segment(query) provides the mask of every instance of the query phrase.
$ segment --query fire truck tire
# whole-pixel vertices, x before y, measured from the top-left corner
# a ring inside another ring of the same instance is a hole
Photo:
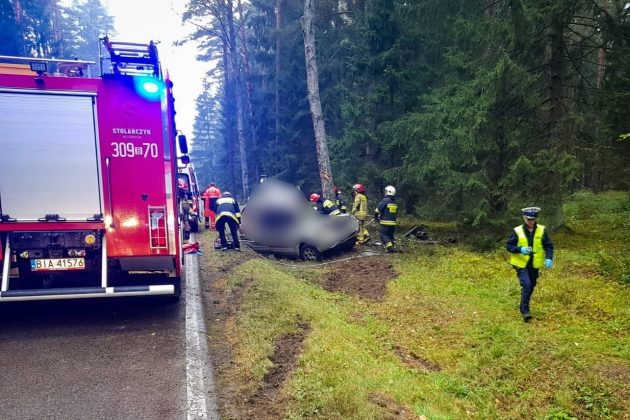
[[[195,233],[199,231],[199,222],[196,218],[195,220],[191,220],[189,223],[191,232]]]

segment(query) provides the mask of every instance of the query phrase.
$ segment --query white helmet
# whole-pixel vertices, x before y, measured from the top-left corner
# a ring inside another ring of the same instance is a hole
[[[395,196],[396,192],[396,190],[393,186],[389,185],[390,186],[385,187],[385,193],[386,195]]]

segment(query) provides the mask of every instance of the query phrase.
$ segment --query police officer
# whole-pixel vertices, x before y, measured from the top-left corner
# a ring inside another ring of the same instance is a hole
[[[238,236],[238,231],[241,216],[240,209],[238,204],[229,191],[224,191],[216,203],[216,228],[219,234],[222,250],[225,251],[228,249],[228,244],[225,235],[225,224],[229,226],[232,238],[234,250],[240,251],[240,244]]]
[[[396,224],[398,206],[395,201],[395,197],[396,191],[394,187],[390,185],[385,188],[385,196],[378,204],[375,210],[374,219],[380,223],[380,238],[387,252],[393,252],[395,240],[394,235]]]
[[[529,322],[532,317],[530,310],[530,299],[536,286],[539,275],[539,269],[543,266],[548,269],[552,268],[553,264],[554,248],[545,226],[537,224],[536,219],[541,209],[537,207],[528,207],[521,209],[524,223],[514,228],[506,244],[506,248],[511,254],[510,262],[515,269],[521,288],[521,299],[519,308],[525,322]]]
[[[314,193],[310,195],[309,200],[316,206],[316,210],[324,215],[339,215],[340,211],[336,205],[331,200],[327,199],[323,199],[320,194]]]
[[[345,197],[344,197],[337,185],[333,186],[333,191],[335,195],[334,201],[335,205],[339,208],[340,212],[343,214],[347,213],[347,201]]]

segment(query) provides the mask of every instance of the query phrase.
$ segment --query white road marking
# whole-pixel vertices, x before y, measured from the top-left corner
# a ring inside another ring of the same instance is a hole
[[[186,352],[187,400],[187,419],[192,420],[220,419],[215,398],[215,386],[209,361],[206,338],[206,332],[199,283],[198,257],[194,255],[186,255],[186,274],[185,295],[186,317]]]

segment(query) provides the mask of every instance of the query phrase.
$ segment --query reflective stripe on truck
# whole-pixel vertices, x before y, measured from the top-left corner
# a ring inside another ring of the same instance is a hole
[[[175,285],[152,285],[150,286],[142,286],[104,287],[70,288],[32,289],[4,291],[0,292],[0,302],[9,301],[57,300],[108,297],[135,296],[160,295],[175,295]]]

